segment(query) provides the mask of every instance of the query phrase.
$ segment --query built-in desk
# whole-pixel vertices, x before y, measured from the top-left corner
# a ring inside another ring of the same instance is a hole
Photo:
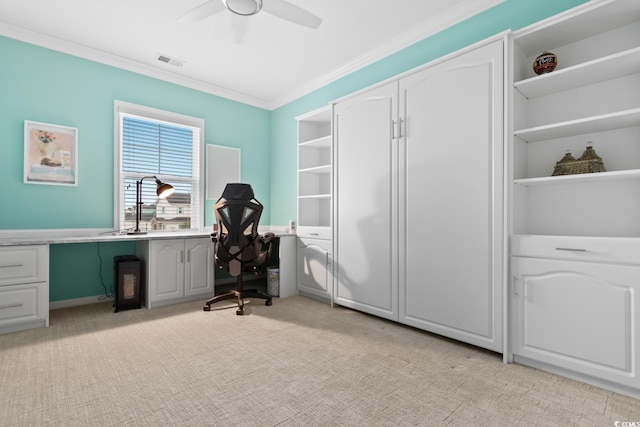
[[[143,235],[130,235],[114,232],[63,230],[57,231],[27,230],[23,232],[12,231],[0,233],[0,333],[49,325],[49,244],[136,241],[136,253],[144,262],[149,280],[145,280],[145,304],[146,308],[213,296],[213,244],[209,230],[203,231],[153,232]],[[280,298],[297,294],[296,279],[296,242],[295,235],[284,233],[284,228],[270,227],[258,227],[261,233],[272,232],[279,238]],[[177,266],[162,264],[161,274],[171,274],[182,287],[176,290],[157,289],[153,281],[155,276],[148,270],[162,262],[155,257],[162,252],[161,248],[175,248],[183,247],[182,262],[195,261],[187,266],[188,273],[183,264],[179,272]],[[194,274],[211,284],[190,286]],[[186,252],[196,247],[202,248],[203,252]],[[196,264],[197,257],[200,261]]]

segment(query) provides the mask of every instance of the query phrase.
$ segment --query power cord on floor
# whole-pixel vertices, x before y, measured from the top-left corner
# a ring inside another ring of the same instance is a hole
[[[105,295],[100,297],[99,298],[100,301],[107,299],[112,299],[113,297],[113,290],[111,287],[111,293],[107,290],[107,286],[106,286],[102,272],[102,257],[100,253],[100,242],[96,242],[97,244],[97,254],[99,261],[99,275],[102,286],[104,290]]]

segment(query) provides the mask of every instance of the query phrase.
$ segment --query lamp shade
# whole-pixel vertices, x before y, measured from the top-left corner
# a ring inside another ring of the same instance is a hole
[[[172,185],[166,183],[162,183],[162,182],[156,179],[157,186],[156,193],[159,198],[165,198],[174,193],[175,189]]]

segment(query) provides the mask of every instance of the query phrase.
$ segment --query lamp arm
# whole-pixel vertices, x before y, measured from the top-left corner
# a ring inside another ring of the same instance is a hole
[[[167,187],[171,191],[167,193],[167,188],[164,188],[163,194],[158,193],[158,196],[165,198],[169,194],[170,194],[174,191],[172,186],[168,184],[164,184],[154,175],[150,176],[145,176],[136,181],[136,214],[135,212],[136,220],[136,226],[134,231],[127,234],[146,234],[146,232],[142,232],[139,228],[142,217],[142,183],[144,179],[150,178],[154,179],[158,187],[157,192],[162,187],[160,186]]]
[[[135,232],[139,232],[140,231],[139,226],[141,219],[141,208],[142,202],[141,197],[142,197],[141,193],[141,189],[142,179],[136,181],[136,223]]]

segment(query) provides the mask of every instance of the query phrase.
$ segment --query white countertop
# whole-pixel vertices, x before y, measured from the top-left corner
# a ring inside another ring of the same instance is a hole
[[[186,238],[210,237],[212,232],[211,227],[206,230],[173,231],[155,232],[150,232],[146,234],[136,235],[130,235],[122,232],[106,230],[80,230],[76,229],[54,230],[14,230],[0,231],[0,246],[11,246],[45,244],[102,242],[148,240]],[[269,226],[259,226],[259,233],[272,232],[278,236],[282,237],[287,236],[296,236],[293,234],[288,234],[285,227]]]

